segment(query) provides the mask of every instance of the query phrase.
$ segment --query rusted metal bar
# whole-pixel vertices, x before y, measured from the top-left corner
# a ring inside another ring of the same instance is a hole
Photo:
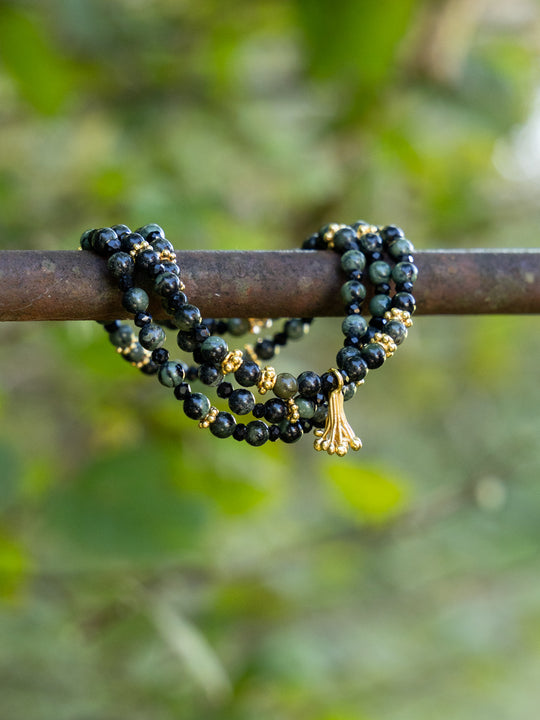
[[[340,315],[342,311],[339,289],[342,282],[337,254],[329,252],[285,251],[178,251],[177,255],[189,300],[199,306],[204,317],[267,317]],[[416,260],[420,273],[415,292],[420,314],[540,313],[540,250],[433,250],[416,253]],[[126,316],[119,302],[120,294],[109,279],[104,260],[89,253],[68,251],[0,251],[0,321],[42,320],[104,320]],[[159,315],[159,301],[153,309]]]

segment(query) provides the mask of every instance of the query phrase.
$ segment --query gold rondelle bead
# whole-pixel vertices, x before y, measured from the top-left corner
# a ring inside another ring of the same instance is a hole
[[[221,369],[223,374],[226,375],[232,372],[236,372],[241,366],[243,362],[243,352],[240,350],[236,350],[228,353],[225,357],[221,364]]]
[[[260,394],[263,395],[272,390],[275,384],[276,380],[276,372],[274,368],[270,366],[265,366],[261,371],[260,377],[257,383],[257,387]]]
[[[199,428],[204,429],[208,428],[215,420],[219,412],[218,408],[211,406],[207,414],[200,420],[198,424]]]

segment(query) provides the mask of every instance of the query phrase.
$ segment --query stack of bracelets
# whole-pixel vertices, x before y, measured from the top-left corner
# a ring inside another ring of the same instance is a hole
[[[411,292],[418,273],[412,255],[414,248],[401,229],[392,225],[378,227],[359,221],[351,225],[329,224],[303,242],[302,250],[332,250],[341,255],[341,266],[345,279],[340,292],[346,310],[342,326],[344,345],[337,354],[335,367],[322,374],[307,370],[296,377],[289,373],[277,373],[273,367],[260,363],[272,359],[288,341],[298,339],[309,331],[312,318],[290,318],[285,321],[282,330],[267,338],[257,337],[255,344],[231,351],[222,336],[227,332],[234,336],[252,333],[258,336],[273,321],[235,318],[227,320],[203,319],[198,308],[188,302],[173,247],[158,224],[149,224],[133,232],[125,225],[89,230],[81,236],[80,248],[106,257],[108,270],[122,293],[122,305],[134,318],[137,335],[130,325],[118,320],[103,324],[111,342],[125,359],[146,374],[155,374],[162,385],[173,389],[175,397],[183,403],[184,413],[219,438],[233,437],[256,447],[277,439],[291,444],[314,429],[315,449],[342,456],[350,449],[357,450],[363,445],[348,423],[343,410],[343,402],[352,398],[370,370],[379,368],[406,338],[416,306]],[[162,302],[168,321],[155,322],[148,311],[149,295],[134,280],[147,279]],[[192,355],[192,364],[172,358],[163,346],[166,339],[164,327],[177,331],[177,344],[181,350]],[[216,388],[216,396],[227,401],[229,411],[218,410],[204,393],[192,391],[190,383],[196,381]],[[370,321],[362,316],[367,280],[373,286],[374,294],[369,302]],[[258,403],[250,387],[262,396],[272,393],[273,397]],[[234,416],[255,418],[247,423],[237,421]],[[237,386],[224,378],[232,374]]]

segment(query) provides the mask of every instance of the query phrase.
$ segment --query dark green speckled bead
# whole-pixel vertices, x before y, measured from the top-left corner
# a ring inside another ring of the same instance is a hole
[[[384,332],[390,336],[394,341],[398,346],[404,341],[407,336],[408,332],[406,326],[401,322],[397,320],[390,320],[384,328]]]
[[[255,420],[256,421],[249,422],[246,427],[245,441],[249,444],[256,447],[263,445],[269,438],[269,434],[267,425],[261,421]]]
[[[344,384],[343,393],[344,401],[348,401],[354,397],[356,393],[357,387],[354,383],[349,383],[345,385]]]
[[[276,396],[283,399],[288,399],[293,397],[296,393],[298,389],[296,377],[289,373],[281,373],[277,375],[273,391]]]
[[[285,323],[285,332],[288,339],[294,340],[302,338],[305,332],[304,327],[303,321],[299,318],[293,318]]]
[[[341,288],[341,296],[345,305],[348,305],[354,302],[361,301],[366,297],[366,288],[361,282],[352,280],[344,283]]]
[[[177,327],[181,330],[188,331],[200,324],[202,320],[199,309],[195,306],[190,304],[186,304],[177,310],[174,316],[174,320]]]
[[[182,383],[185,373],[182,366],[179,362],[169,361],[161,365],[158,372],[158,379],[161,384],[167,387],[174,387]]]
[[[122,305],[128,312],[132,313],[143,312],[147,310],[149,303],[149,296],[142,288],[134,287],[125,291],[122,298]]]
[[[299,414],[301,418],[308,419],[312,418],[315,412],[315,405],[313,401],[301,397],[295,399],[296,406],[297,404]]]
[[[205,362],[214,363],[219,363],[224,359],[228,352],[228,345],[221,337],[215,336],[211,336],[205,339],[200,348],[202,356]]]
[[[223,411],[218,413],[213,423],[209,425],[210,432],[215,436],[221,438],[226,438],[232,435],[236,426],[236,422],[232,414]]]
[[[400,262],[392,269],[392,278],[396,283],[415,282],[418,276],[418,269],[412,262]]]
[[[250,325],[248,320],[244,318],[232,318],[227,321],[227,326],[228,330],[232,335],[237,336],[241,336],[249,332],[250,328]]]
[[[166,339],[165,333],[162,327],[154,323],[149,323],[142,327],[139,333],[139,341],[143,347],[149,350],[154,350],[162,346]]]
[[[388,295],[382,294],[374,295],[369,304],[369,309],[372,315],[376,317],[383,317],[386,312],[392,307],[392,299]]]
[[[342,255],[340,263],[343,270],[347,273],[357,270],[361,271],[365,268],[366,260],[365,255],[361,251],[355,250],[349,250]]]
[[[392,269],[389,264],[383,261],[375,261],[370,265],[369,270],[369,276],[370,280],[374,285],[378,285],[383,283],[387,283],[391,275]]]
[[[130,325],[124,324],[119,326],[114,332],[109,335],[110,342],[115,346],[120,348],[124,348],[129,346],[134,339],[134,335]]]
[[[392,258],[396,259],[404,255],[411,255],[414,251],[414,246],[408,239],[404,238],[400,238],[394,243],[389,247],[388,251]]]
[[[347,316],[342,323],[342,331],[345,336],[350,337],[362,337],[366,331],[368,326],[366,321],[360,314]]]
[[[185,414],[192,419],[199,420],[205,416],[209,411],[211,406],[208,397],[201,393],[193,393],[187,397],[184,402],[183,409]]]

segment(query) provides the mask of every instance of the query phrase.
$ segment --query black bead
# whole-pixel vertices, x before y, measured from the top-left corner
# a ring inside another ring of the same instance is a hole
[[[375,316],[371,318],[369,322],[369,326],[378,330],[383,330],[387,323],[388,321],[383,317]]]
[[[321,379],[317,374],[311,371],[305,371],[298,376],[297,381],[299,394],[305,398],[315,398],[321,387]]]
[[[330,372],[326,372],[321,377],[321,387],[323,394],[327,396],[329,394],[338,387],[338,380],[335,374]]]
[[[104,328],[108,333],[112,333],[119,329],[120,327],[123,323],[119,320],[114,320],[114,321],[104,324]]]
[[[168,350],[164,348],[157,348],[152,353],[152,361],[158,364],[162,364],[168,361],[170,355]]]
[[[119,277],[117,283],[118,287],[121,291],[125,291],[134,287],[134,281],[132,275],[123,275]]]
[[[163,297],[169,297],[175,294],[179,291],[180,283],[178,276],[170,272],[164,272],[157,275],[155,279],[155,289],[158,294]]]
[[[362,344],[365,344],[370,342],[378,331],[377,329],[370,325],[362,338]]]
[[[364,272],[360,270],[351,270],[347,275],[347,279],[359,282],[362,281],[362,280],[364,276]]]
[[[155,363],[150,361],[150,362],[145,363],[140,369],[143,374],[152,375],[156,374],[157,373],[159,369],[159,365]]]
[[[351,303],[345,307],[345,315],[361,314],[362,310],[362,303],[360,302],[354,302],[352,303]]]
[[[205,362],[205,358],[203,356],[199,345],[197,345],[193,351],[193,361],[199,365]]]
[[[215,331],[218,335],[220,335],[224,334],[227,330],[227,324],[224,320],[220,320],[216,322],[216,326]]]
[[[345,347],[349,347],[358,348],[362,343],[362,341],[360,337],[356,336],[352,336],[350,337],[346,337],[344,341],[344,345]]]
[[[265,403],[264,408],[264,416],[270,423],[279,423],[286,419],[288,414],[288,409],[286,403],[277,398],[272,398]]]
[[[158,225],[154,223],[151,223],[138,228],[136,232],[141,234],[147,241],[147,242],[151,242],[151,238],[156,240],[161,238],[165,238],[165,234],[162,228]]]
[[[252,412],[255,405],[255,400],[253,395],[250,391],[242,389],[237,389],[232,392],[228,399],[229,408],[234,414],[243,415]]]
[[[211,386],[219,384],[222,380],[223,376],[221,372],[212,364],[202,364],[199,368],[198,375],[199,379],[203,384]]]
[[[302,429],[303,433],[307,433],[311,431],[312,427],[312,423],[309,419],[301,418],[300,417],[299,423]]]
[[[144,238],[140,234],[136,233],[129,233],[123,235],[121,239],[122,245],[122,250],[129,253],[138,245],[144,241]]]
[[[135,260],[137,267],[146,272],[150,271],[155,265],[159,263],[160,258],[158,253],[151,249],[147,249],[142,252],[138,253]]]
[[[193,393],[185,398],[183,409],[185,414],[192,419],[199,420],[206,414],[208,399],[206,396],[200,393]]]
[[[168,312],[173,314],[183,305],[187,303],[187,297],[182,291],[178,291],[178,292],[166,298],[163,298],[163,304],[165,308]]]
[[[201,343],[210,336],[211,333],[207,326],[203,324],[199,324],[193,328],[193,334],[194,338],[197,343]]]
[[[276,333],[273,338],[273,341],[275,345],[285,346],[287,344],[288,340],[287,334],[284,332],[279,332],[281,333]]]
[[[378,294],[388,294],[390,291],[390,285],[387,283],[382,283],[375,286],[375,293]]]
[[[336,361],[338,368],[342,369],[345,365],[346,361],[352,358],[360,357],[359,351],[355,347],[348,346],[339,350],[336,356]]]
[[[193,331],[179,331],[177,334],[177,343],[179,348],[187,352],[193,352],[197,348],[198,344]]]
[[[302,245],[302,249],[307,250],[316,250],[317,248],[318,237],[317,234],[315,234],[303,241]]]
[[[244,361],[238,370],[233,374],[237,382],[244,387],[248,387],[256,385],[260,377],[261,371],[257,363],[249,360],[244,360]]]
[[[269,438],[268,426],[258,419],[247,424],[245,440],[250,445],[256,447],[263,445]]]
[[[108,247],[109,241],[118,241],[118,238],[115,232],[112,228],[102,228],[94,231],[91,242],[92,242],[92,247],[95,252],[102,255],[110,254]],[[121,243],[116,242],[112,244],[117,248],[111,252],[118,252],[121,248]]]
[[[229,397],[233,391],[233,385],[229,382],[221,382],[218,386],[216,391],[218,396],[219,397],[224,399]]]
[[[347,359],[344,363],[343,369],[347,377],[350,382],[357,382],[365,378],[368,368],[365,360],[359,353],[358,355]]]
[[[383,256],[381,252],[376,252],[378,251],[371,253],[369,257],[369,262],[373,262],[381,260]]]
[[[217,331],[217,322],[215,319],[211,318],[206,318],[202,319],[201,324],[202,325],[208,329],[209,334],[208,336],[212,335],[213,334]]]
[[[111,226],[111,229],[114,230],[117,235],[121,240],[124,235],[132,233],[131,232],[130,228],[126,225],[122,224],[119,224]]]
[[[416,302],[414,297],[412,294],[405,292],[401,292],[396,294],[393,298],[392,302],[392,306],[399,309],[404,310],[412,314],[416,311]]]
[[[280,435],[280,429],[278,425],[270,425],[268,429],[269,435],[269,441],[274,442],[279,439]]]
[[[189,366],[186,372],[186,378],[190,381],[194,381],[199,378],[198,377],[198,367],[196,366]]]
[[[415,285],[411,282],[407,281],[408,282],[400,283],[396,284],[396,291],[399,292],[405,292],[409,293],[413,290],[414,286]]]
[[[356,240],[357,238],[355,230],[351,227],[346,226],[346,227],[339,229],[335,234],[333,240],[335,250],[340,254],[342,254],[356,245]]]
[[[189,384],[185,383],[181,383],[175,386],[173,391],[175,396],[178,400],[184,401],[191,393],[191,388]]]
[[[133,258],[129,254],[122,252],[117,252],[110,256],[107,262],[107,266],[108,270],[113,277],[118,279],[123,276],[130,275],[133,273],[135,265]]]
[[[369,369],[375,369],[382,366],[386,358],[386,354],[384,349],[379,343],[373,342],[375,343],[369,343],[362,348],[360,352],[364,361]]]
[[[312,426],[318,428],[324,428],[326,423],[326,419],[328,411],[328,407],[327,403],[323,403],[318,406],[313,417],[311,419]]]
[[[166,262],[162,262],[163,267],[164,267],[166,272],[169,272],[174,274],[178,276],[180,275],[180,269],[178,265],[174,262],[168,261],[164,261]]]
[[[240,441],[244,440],[246,435],[247,429],[245,424],[241,423],[237,423],[232,436],[235,440]]]
[[[383,245],[383,241],[381,237],[378,233],[373,233],[369,232],[364,234],[357,240],[361,250],[370,253],[381,252]]]
[[[252,413],[254,417],[259,419],[264,417],[265,415],[265,404],[263,403],[256,403],[253,409]]]
[[[397,239],[405,237],[404,233],[402,229],[394,225],[389,225],[384,227],[379,231],[384,240],[389,244],[394,243]]]
[[[157,277],[158,275],[163,273],[166,272],[166,268],[164,262],[160,262],[150,268],[150,273],[153,277]]]
[[[236,426],[236,422],[233,416],[227,412],[219,412],[214,421],[209,425],[210,432],[215,436],[221,438],[226,438],[233,434]]]
[[[269,360],[273,358],[275,354],[275,346],[273,341],[269,339],[259,339],[255,345],[254,350],[258,358],[265,360]]]
[[[143,326],[148,324],[152,322],[152,316],[145,312],[137,312],[134,317],[134,324],[138,327],[142,328]]]
[[[162,236],[161,237],[154,239],[149,240],[153,248],[159,253],[166,251],[171,253],[175,251],[172,244]]]
[[[281,429],[280,435],[280,439],[289,444],[293,443],[299,440],[302,436],[302,429],[300,424],[296,423],[288,422],[285,427]]]
[[[120,251],[122,246],[119,238],[115,236],[109,239],[105,242],[103,250],[103,254],[110,256]]]

